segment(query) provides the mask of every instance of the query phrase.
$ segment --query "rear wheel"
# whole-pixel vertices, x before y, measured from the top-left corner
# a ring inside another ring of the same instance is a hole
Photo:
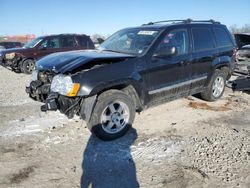
[[[226,77],[226,76],[224,72],[218,69],[216,69],[211,79],[207,88],[204,92],[201,93],[201,98],[208,101],[214,101],[220,98],[223,94],[225,89]]]
[[[91,117],[90,121],[88,122],[88,126],[91,131],[98,137],[103,140],[112,140],[120,137],[124,135],[128,131],[132,124],[135,116],[135,105],[128,95],[127,95],[121,91],[117,90],[110,90],[105,92],[99,96]]]
[[[26,74],[31,74],[35,67],[35,61],[31,59],[29,59],[25,60],[22,64],[22,66],[21,71]]]

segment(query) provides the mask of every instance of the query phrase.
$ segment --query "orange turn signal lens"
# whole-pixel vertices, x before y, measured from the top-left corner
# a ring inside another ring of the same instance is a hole
[[[80,84],[78,83],[74,83],[72,89],[71,90],[67,95],[67,96],[72,97],[76,96],[80,88]]]

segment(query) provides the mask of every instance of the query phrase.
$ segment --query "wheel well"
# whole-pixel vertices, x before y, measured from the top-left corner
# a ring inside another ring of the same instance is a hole
[[[23,58],[20,63],[20,66],[23,66],[24,61],[29,60],[33,60],[35,63],[35,59],[30,57],[28,58]]]
[[[22,63],[27,60],[31,60],[35,61],[35,59],[30,57],[28,58],[26,58],[22,59]]]
[[[133,99],[134,104],[136,104],[136,111],[138,112],[142,111],[143,107],[142,103],[136,90],[131,84],[127,85],[128,84],[119,84],[121,85],[116,85],[108,88],[104,88],[106,89],[100,91],[99,93],[98,91],[98,96],[104,92],[112,89],[119,90],[123,91],[125,93],[130,96],[131,96],[132,101]]]
[[[215,69],[217,69],[222,71],[222,73],[223,71],[226,76],[226,79],[229,79],[231,77],[230,70],[228,66],[222,65],[224,66],[220,66]]]

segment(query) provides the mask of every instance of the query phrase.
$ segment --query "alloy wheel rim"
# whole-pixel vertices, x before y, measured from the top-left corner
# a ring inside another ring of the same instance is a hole
[[[217,98],[218,97],[221,95],[224,89],[225,84],[224,81],[223,77],[219,76],[214,80],[213,86],[212,88],[213,96]]]
[[[124,103],[120,101],[116,101],[111,103],[103,110],[103,111],[101,115],[101,125],[104,131],[110,134],[113,134],[119,132],[125,127],[129,120],[130,115],[128,106]]]
[[[28,72],[32,72],[34,68],[34,63],[32,61],[28,61],[27,66],[27,68]]]

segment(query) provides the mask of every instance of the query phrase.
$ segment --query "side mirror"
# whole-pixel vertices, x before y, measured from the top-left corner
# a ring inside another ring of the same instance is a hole
[[[170,46],[172,47],[165,47],[160,49],[153,54],[153,57],[160,58],[164,57],[168,57],[176,54],[177,52],[177,48],[174,46]]]

